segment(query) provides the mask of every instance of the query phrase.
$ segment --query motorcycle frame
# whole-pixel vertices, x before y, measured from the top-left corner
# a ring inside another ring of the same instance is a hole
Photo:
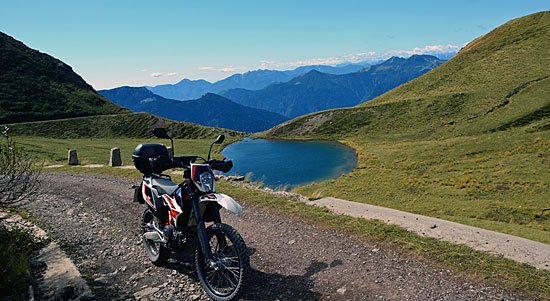
[[[161,214],[162,218],[161,222],[165,225],[171,225],[178,229],[185,230],[191,233],[190,228],[196,224],[196,234],[202,251],[206,259],[210,261],[214,259],[212,253],[209,243],[208,235],[206,229],[206,224],[203,218],[205,214],[210,214],[211,221],[214,223],[221,223],[221,218],[219,210],[222,206],[238,215],[242,209],[233,199],[225,195],[212,192],[208,193],[193,190],[194,183],[189,179],[186,179],[187,185],[180,184],[173,197],[181,199],[181,205],[185,202],[189,202],[191,206],[191,211],[186,220],[178,222],[177,216],[184,214],[183,209],[181,213],[176,211],[173,205],[169,204],[167,199],[173,200],[174,198],[166,194],[155,196],[151,187],[144,183],[151,183],[152,177],[156,176],[170,180],[170,178],[162,175],[155,175],[149,174],[144,175],[140,189],[147,206],[156,212],[163,209],[157,208],[157,200],[163,202],[167,213]],[[145,192],[145,186],[152,190],[150,198]],[[201,213],[201,203],[205,203],[204,209]],[[179,225],[180,222],[185,224]],[[187,188],[185,192],[183,188]]]

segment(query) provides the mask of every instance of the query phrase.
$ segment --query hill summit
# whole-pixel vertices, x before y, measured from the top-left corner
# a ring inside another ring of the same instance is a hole
[[[47,54],[31,49],[22,43],[0,31],[0,123],[8,123],[39,120],[57,119],[71,117],[121,113],[128,113],[129,111],[113,103],[101,96],[65,63]]]

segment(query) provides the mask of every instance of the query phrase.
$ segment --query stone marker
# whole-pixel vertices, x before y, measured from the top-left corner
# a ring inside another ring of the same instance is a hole
[[[69,150],[68,153],[68,164],[71,165],[77,165],[79,164],[78,160],[77,151],[75,150]]]
[[[110,152],[110,157],[109,166],[113,167],[122,165],[122,162],[120,153],[120,149],[117,147],[113,148],[112,148]]]
[[[174,152],[172,148],[173,147],[167,147],[168,152],[168,156],[171,158],[173,158],[174,154]]]

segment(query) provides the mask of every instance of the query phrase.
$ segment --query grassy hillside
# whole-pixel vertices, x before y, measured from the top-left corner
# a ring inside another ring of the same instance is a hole
[[[340,140],[356,149],[359,159],[358,167],[351,173],[335,180],[298,188],[298,192],[314,197],[331,196],[393,208],[446,219],[550,243],[550,68],[550,12],[542,12],[511,21],[470,43],[453,58],[439,67],[412,81],[357,107],[316,113],[292,120],[269,131],[266,135],[270,137],[298,137]]]
[[[425,137],[446,137],[477,134],[542,121],[541,127],[546,128],[550,122],[548,118],[550,110],[550,67],[550,12],[542,12],[511,21],[470,43],[453,58],[439,67],[416,79],[355,108],[320,112],[296,119],[276,128],[268,133],[272,136],[303,136],[338,137],[345,136],[409,138],[413,139]]]
[[[219,128],[206,127],[190,123],[170,120],[146,113],[134,113],[132,114],[126,114],[95,116],[45,121],[8,124],[10,135],[17,136],[32,136],[54,138],[153,138],[152,129],[156,127],[166,127],[174,138],[189,139],[211,138],[222,132],[233,136],[242,134],[238,132]]]
[[[129,111],[113,103],[101,96],[65,63],[48,55],[29,48],[22,43],[5,34],[0,32],[0,124],[7,123],[37,120],[45,120],[71,117],[121,113],[128,113]]]

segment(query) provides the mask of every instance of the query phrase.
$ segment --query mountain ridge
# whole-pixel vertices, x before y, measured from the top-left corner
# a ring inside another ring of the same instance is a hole
[[[298,75],[313,70],[318,70],[327,73],[342,74],[350,72],[355,72],[363,68],[363,65],[353,64],[349,64],[338,67],[319,65],[304,66],[291,70],[282,71],[265,69],[260,69],[232,75],[226,78],[212,83],[202,79],[196,80],[183,79],[175,84],[165,84],[152,87],[150,86],[145,87],[160,96],[167,98],[181,100],[186,100],[195,99],[207,93],[217,93],[227,90],[237,88],[252,90],[256,90],[264,88],[272,84],[277,83],[286,82]]]
[[[246,73],[237,73],[215,82],[210,82],[202,79],[196,80],[191,80],[185,78],[174,84],[165,84],[154,86],[145,86],[156,94],[165,98],[181,100],[188,100],[198,98],[206,93],[213,93],[218,94],[223,91],[231,89],[236,89],[259,90],[275,83],[284,83],[301,74],[306,73],[312,70],[316,70],[325,73],[338,75],[357,72],[366,67],[384,62],[386,60],[371,60],[355,63],[342,63],[334,66],[328,65],[315,65],[301,66],[291,70],[280,70],[260,69],[244,72]],[[454,52],[447,52],[434,55],[442,60],[446,60],[457,54]]]
[[[422,55],[414,55],[406,59],[394,57],[380,64],[369,66],[356,72],[338,75],[328,74],[313,70],[300,75],[285,83],[272,84],[264,89],[255,91],[240,89],[234,89],[222,92],[221,95],[243,105],[275,112],[291,118],[310,113],[334,108],[351,107],[368,100],[421,75],[443,63],[443,61],[438,59],[434,56]]]
[[[135,112],[145,112],[178,121],[184,121],[209,126],[220,127],[245,132],[254,132],[263,131],[287,120],[285,117],[272,112],[246,107],[233,102],[219,95],[208,93],[196,100],[182,101],[164,98],[155,94],[144,87],[126,87],[128,86],[107,90],[101,90],[97,92],[121,106],[126,107]]]

